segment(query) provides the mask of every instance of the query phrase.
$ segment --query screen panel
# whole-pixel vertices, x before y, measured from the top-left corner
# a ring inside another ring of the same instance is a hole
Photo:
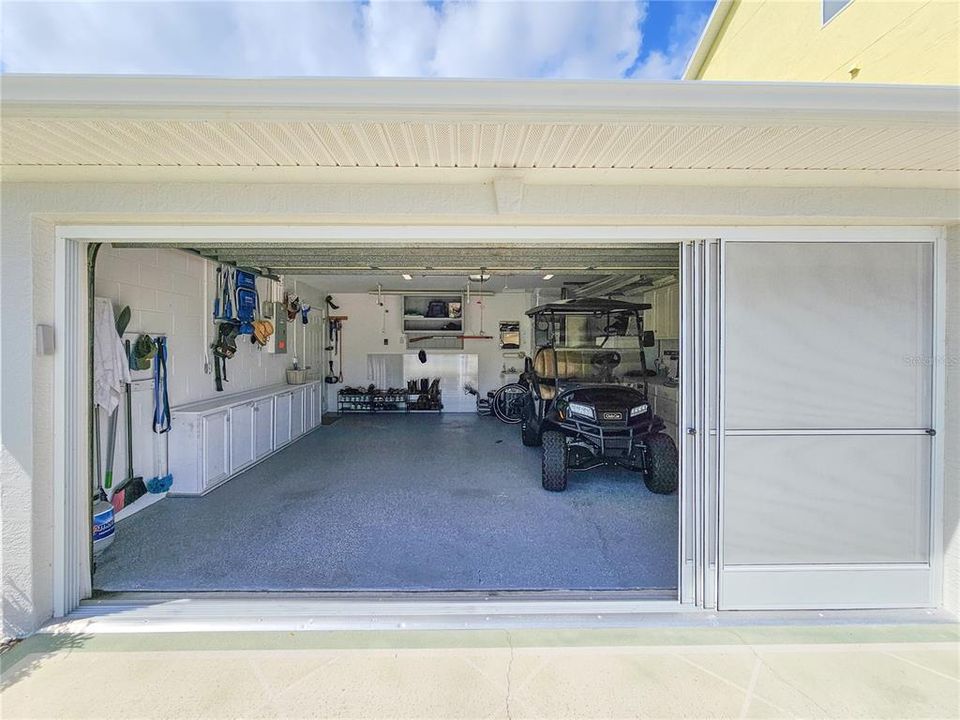
[[[770,243],[729,243],[726,249],[725,278],[725,414],[727,428],[925,428],[931,426],[931,383],[933,251],[930,243]]]
[[[877,435],[733,436],[726,438],[724,500],[724,565],[926,562],[929,557],[930,438],[924,435],[881,436]]]

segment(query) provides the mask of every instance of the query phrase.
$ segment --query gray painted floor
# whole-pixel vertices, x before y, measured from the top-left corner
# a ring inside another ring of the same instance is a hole
[[[572,474],[566,493],[547,493],[540,488],[540,450],[521,446],[518,427],[470,414],[351,416],[316,431],[202,498],[168,498],[119,523],[115,541],[99,559],[93,586],[102,590],[444,590],[672,588],[676,586],[677,497],[650,494],[638,474],[614,468]]]

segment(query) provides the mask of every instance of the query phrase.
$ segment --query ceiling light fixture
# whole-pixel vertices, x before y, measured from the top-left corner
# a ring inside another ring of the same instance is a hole
[[[411,274],[406,273],[402,273],[402,278],[407,281],[411,281],[413,279]]]
[[[550,280],[554,278],[554,274],[550,273],[543,276],[543,280]]]

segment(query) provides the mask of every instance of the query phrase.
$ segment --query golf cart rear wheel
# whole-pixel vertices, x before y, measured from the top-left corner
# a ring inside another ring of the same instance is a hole
[[[546,490],[556,492],[565,491],[567,484],[567,449],[565,436],[559,432],[550,430],[542,434],[542,487]]]
[[[644,475],[644,481],[647,488],[652,492],[658,494],[672,494],[676,492],[678,487],[678,458],[676,446],[670,437],[662,432],[645,437],[646,451],[646,461]]]
[[[526,419],[522,419],[520,424],[522,444],[529,447],[536,447],[541,445],[541,438],[538,432],[532,428],[530,424]]]

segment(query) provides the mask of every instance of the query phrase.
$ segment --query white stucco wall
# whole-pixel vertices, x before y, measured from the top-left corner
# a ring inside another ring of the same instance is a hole
[[[565,186],[528,185],[510,213],[499,214],[491,184],[368,184],[356,185],[168,183],[164,184],[58,183],[3,183],[0,258],[0,428],[2,483],[0,502],[3,635],[20,635],[30,632],[52,614],[53,366],[52,358],[33,355],[34,325],[54,322],[54,227],[56,223],[147,223],[174,222],[307,223],[579,224],[724,225],[825,224],[948,224],[960,216],[957,193],[953,190],[872,188]],[[958,348],[957,302],[950,304],[952,348]],[[950,407],[950,426],[957,430],[960,402]],[[952,451],[951,486],[956,493],[956,450]],[[956,397],[958,383],[953,375],[952,396]],[[951,246],[956,269],[956,238]],[[952,290],[956,299],[956,270]]]
[[[331,411],[337,410],[337,390],[345,386],[367,386],[371,381],[368,372],[367,355],[373,353],[394,354],[415,353],[421,348],[414,344],[406,344],[402,329],[402,296],[384,295],[383,301],[387,314],[383,323],[376,295],[365,293],[338,293],[333,298],[340,308],[335,314],[348,316],[344,324],[343,363],[344,384],[330,386],[326,408]],[[513,291],[484,297],[483,332],[494,337],[488,340],[465,340],[463,350],[428,350],[429,354],[465,353],[478,355],[480,388],[483,393],[515,380],[515,376],[504,377],[500,374],[504,363],[523,369],[523,360],[516,358],[506,358],[499,346],[498,326],[499,320],[521,320],[522,347],[529,352],[529,324],[523,313],[531,306],[530,293]],[[465,334],[480,334],[479,297],[473,296],[470,305],[465,306]]]
[[[954,225],[947,230],[946,295],[946,340],[945,357],[941,359],[945,364],[947,409],[944,431],[945,450],[944,465],[944,530],[943,534],[944,552],[944,607],[960,616],[960,226]]]

